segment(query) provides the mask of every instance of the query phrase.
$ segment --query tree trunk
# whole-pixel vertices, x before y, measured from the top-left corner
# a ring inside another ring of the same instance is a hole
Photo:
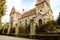
[[[0,18],[0,28],[2,28],[2,24],[1,17]]]

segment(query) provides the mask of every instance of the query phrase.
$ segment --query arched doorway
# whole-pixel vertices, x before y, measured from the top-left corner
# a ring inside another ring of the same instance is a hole
[[[42,24],[42,20],[40,18],[38,22],[39,22],[39,25]]]

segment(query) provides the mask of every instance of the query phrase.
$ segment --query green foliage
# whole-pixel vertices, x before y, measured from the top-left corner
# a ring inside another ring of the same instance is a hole
[[[55,25],[56,29],[60,29],[60,25],[56,24],[58,25]]]
[[[2,26],[2,21],[1,20],[2,16],[4,16],[6,11],[6,7],[5,3],[6,5],[6,0],[0,0],[0,30]]]
[[[6,10],[6,6],[5,3],[6,5],[6,0],[0,0],[0,18],[4,15],[5,15]]]
[[[47,22],[47,23],[39,25],[40,26],[36,26],[36,33],[56,33],[57,32],[56,29],[59,29],[60,31],[60,12],[58,17],[57,20],[57,21],[52,20]]]
[[[15,33],[15,27],[11,27],[10,30],[11,28],[10,33]]]
[[[19,30],[19,34],[29,34],[30,32],[30,25],[29,23],[27,27],[21,27],[20,25]]]
[[[57,20],[58,25],[60,25],[60,12],[58,17]]]
[[[8,30],[9,24],[8,22],[4,24],[2,28],[2,34],[6,34]]]
[[[4,30],[4,34],[7,34],[8,28],[5,28]]]
[[[19,30],[19,34],[24,34],[25,32],[25,31],[24,27],[21,27],[20,25]]]
[[[2,34],[2,29],[0,29],[0,34]]]
[[[25,30],[25,33],[29,34],[30,32],[30,25],[29,23]]]
[[[0,20],[0,29],[2,29],[2,28],[1,17]]]
[[[53,33],[54,30],[55,32],[57,25],[56,27],[57,23],[56,22],[52,20],[53,21],[48,21],[47,23],[43,24],[39,25],[41,26],[36,26],[36,33]]]
[[[9,23],[8,22],[4,24],[4,29],[9,27]]]

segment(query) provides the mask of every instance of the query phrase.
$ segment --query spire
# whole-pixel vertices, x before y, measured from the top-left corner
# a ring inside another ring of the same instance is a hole
[[[26,11],[25,10],[24,7],[24,3],[23,5],[22,12]]]
[[[15,11],[14,5],[12,8],[12,11]]]
[[[13,14],[14,14],[15,10],[14,6],[13,5],[10,15]]]
[[[13,5],[12,9],[14,10],[15,9]]]
[[[24,12],[25,11],[23,7],[22,11]]]
[[[23,14],[25,10],[24,9],[23,7],[22,9],[22,14]]]

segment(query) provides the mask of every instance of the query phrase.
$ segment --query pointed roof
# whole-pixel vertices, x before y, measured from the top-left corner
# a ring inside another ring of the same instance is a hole
[[[23,7],[22,11],[24,12],[25,10]]]
[[[15,9],[13,5],[11,12],[12,11],[14,10],[15,12]]]
[[[16,11],[13,5],[11,12],[10,11],[10,15],[14,13],[12,12],[15,12]]]

